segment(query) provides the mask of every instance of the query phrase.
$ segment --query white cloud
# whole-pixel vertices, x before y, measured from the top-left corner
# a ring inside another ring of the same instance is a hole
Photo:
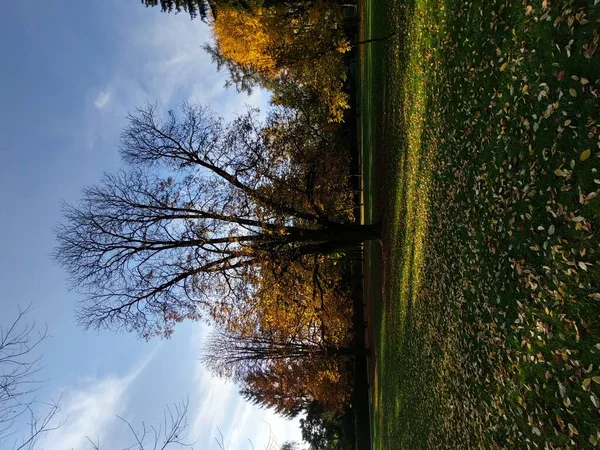
[[[109,91],[100,91],[98,95],[94,101],[94,105],[97,109],[101,109],[105,107],[107,105],[111,98],[111,92]]]
[[[56,422],[64,422],[61,427],[47,435],[40,443],[42,448],[50,450],[89,449],[88,437],[95,441],[99,435],[101,442],[105,442],[113,436],[111,429],[118,420],[117,415],[123,415],[127,405],[127,392],[129,388],[142,372],[155,354],[153,351],[150,356],[137,365],[128,373],[121,377],[110,375],[100,379],[84,379],[78,388],[69,387],[63,393],[61,403],[61,410]]]
[[[298,419],[288,420],[276,414],[269,410],[261,409],[238,398],[237,407],[231,415],[231,421],[226,434],[224,431],[226,447],[235,450],[245,450],[251,448],[250,441],[256,450],[261,450],[266,449],[269,442],[276,442],[278,446],[268,448],[277,448],[286,441],[301,441],[301,437]]]

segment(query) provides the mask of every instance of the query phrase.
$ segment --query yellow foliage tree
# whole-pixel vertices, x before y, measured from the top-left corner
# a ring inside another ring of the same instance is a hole
[[[227,328],[236,333],[251,335],[258,331],[280,341],[290,341],[301,342],[318,352],[345,347],[350,344],[352,307],[347,291],[343,288],[341,268],[330,260],[313,256],[284,265],[276,266],[269,262],[262,265],[254,281],[256,288],[248,302],[237,305],[237,311],[231,311],[228,317]]]
[[[357,351],[351,347],[352,304],[342,278],[342,271],[339,265],[321,257],[307,257],[302,260],[276,265],[266,262],[255,275],[253,295],[246,302],[237,304],[236,309],[228,311],[224,330],[214,335],[210,340],[203,359],[209,369],[219,375],[234,378],[240,385],[242,394],[252,402],[273,408],[284,415],[294,416],[315,400],[329,410],[341,412],[348,401],[351,390],[351,375],[348,369],[348,356],[355,355]]]
[[[277,64],[270,50],[274,45],[275,36],[269,22],[268,10],[261,8],[257,8],[254,14],[234,8],[223,8],[213,23],[213,31],[223,56],[234,61],[243,66],[268,77],[275,77],[278,72]]]
[[[285,4],[273,6],[267,8],[258,6],[251,9],[221,8],[212,24],[219,55],[247,70],[252,71],[270,79],[280,78],[291,79],[318,92],[320,99],[329,107],[330,121],[339,122],[343,117],[343,110],[348,108],[347,96],[343,91],[343,84],[346,78],[343,54],[350,49],[350,45],[340,26],[342,20],[339,6],[325,2],[317,2],[305,8],[291,8]]]

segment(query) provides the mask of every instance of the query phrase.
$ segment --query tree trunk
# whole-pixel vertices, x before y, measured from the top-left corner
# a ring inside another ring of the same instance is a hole
[[[365,44],[377,42],[384,41],[393,37],[397,35],[397,33],[391,33],[391,34],[384,36],[376,38],[374,38],[358,42],[352,44],[352,47],[354,47]]]
[[[343,242],[349,245],[354,245],[373,240],[377,240],[381,238],[380,223],[376,223],[374,224],[335,224],[329,225],[324,229],[330,236],[330,241],[335,242]]]
[[[316,242],[300,246],[294,249],[291,253],[294,256],[299,256],[313,254],[332,254],[368,241],[380,239],[380,227],[378,223],[361,225],[355,224],[349,224],[329,223],[324,228],[315,230],[306,230],[303,234],[302,239],[298,239],[297,242],[306,241],[306,240]]]
[[[370,348],[362,348],[362,349],[350,347],[326,347],[326,354],[329,356],[370,356]]]

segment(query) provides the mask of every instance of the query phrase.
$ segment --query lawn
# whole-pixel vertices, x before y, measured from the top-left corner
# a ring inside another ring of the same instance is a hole
[[[370,282],[375,311],[376,354],[372,392],[373,449],[592,448],[600,441],[600,255],[600,99],[600,3],[577,1],[520,1],[369,0],[362,5],[364,39],[396,32],[387,42],[367,44],[361,51],[362,79],[360,96],[365,179],[365,221],[381,221],[384,227],[383,248],[368,248],[372,260],[381,258],[381,268],[373,262],[370,280],[380,276],[381,284]]]

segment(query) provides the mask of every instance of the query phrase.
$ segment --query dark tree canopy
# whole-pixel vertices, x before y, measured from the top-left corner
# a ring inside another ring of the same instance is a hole
[[[129,116],[129,124],[122,134],[121,154],[130,167],[129,171],[106,176],[100,184],[85,188],[80,204],[64,206],[65,222],[57,228],[58,245],[53,256],[70,274],[71,286],[88,294],[77,315],[83,326],[118,328],[134,331],[147,338],[155,334],[169,336],[175,324],[185,319],[197,320],[204,315],[219,320],[238,304],[251,301],[260,272],[260,265],[270,261],[281,268],[308,255],[328,255],[379,235],[375,227],[354,225],[348,212],[351,195],[347,180],[347,167],[336,152],[326,152],[334,145],[326,135],[319,135],[295,113],[282,110],[261,121],[256,110],[251,110],[228,123],[210,113],[208,108],[184,104],[180,118],[172,111],[164,121],[159,118],[155,106],[148,106]]]
[[[198,17],[204,20],[207,18],[209,10],[208,2],[204,0],[140,0],[144,5],[148,7],[160,6],[161,10],[168,13],[186,11],[192,19]]]
[[[326,410],[323,405],[318,402],[311,402],[305,410],[305,417],[300,420],[303,441],[310,445],[310,449],[329,450],[349,450],[354,447],[351,440],[346,436],[346,432],[343,415]]]

